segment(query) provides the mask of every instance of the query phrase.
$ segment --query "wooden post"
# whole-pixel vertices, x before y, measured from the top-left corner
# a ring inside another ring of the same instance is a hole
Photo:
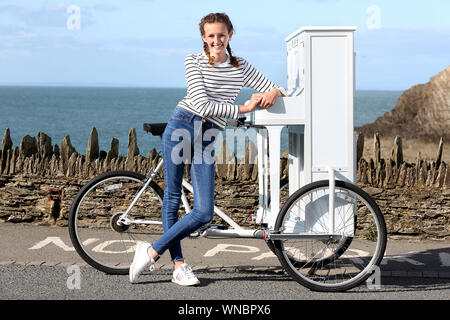
[[[373,147],[374,155],[374,167],[377,168],[381,158],[380,145],[380,141],[379,134],[377,131],[374,136],[374,149]]]
[[[364,134],[360,133],[357,134],[356,152],[356,163],[359,164],[359,162],[363,155],[364,147]]]
[[[96,160],[99,156],[99,148],[98,137],[98,133],[95,127],[91,130],[91,132],[89,136],[88,144],[86,152],[86,163],[90,163]]]
[[[439,170],[439,166],[440,166],[442,160],[443,146],[443,137],[441,137],[440,140],[437,154],[436,161],[436,170]]]
[[[419,181],[419,176],[420,170],[422,165],[421,152],[419,151],[416,158],[415,175],[416,181]]]
[[[395,163],[396,167],[399,168],[403,162],[403,161],[402,140],[400,136],[396,136],[394,140],[394,146],[392,152],[392,158]]]

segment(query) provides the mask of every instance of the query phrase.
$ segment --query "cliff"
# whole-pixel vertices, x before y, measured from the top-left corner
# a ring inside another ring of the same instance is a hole
[[[438,74],[432,77],[428,83],[416,85],[404,92],[399,99],[397,104],[394,109],[380,117],[373,123],[365,125],[355,129],[366,136],[372,136],[377,132],[382,136],[388,136],[392,137],[398,135],[404,138],[411,139],[419,139],[428,142],[435,141],[442,137],[446,141],[450,140],[450,66]]]

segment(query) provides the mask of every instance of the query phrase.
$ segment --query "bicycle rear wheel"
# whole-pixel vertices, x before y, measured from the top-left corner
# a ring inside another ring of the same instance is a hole
[[[329,214],[329,180],[324,180],[312,183],[300,189],[289,198],[278,215],[275,225],[275,231],[292,238],[284,240],[274,240],[275,252],[285,270],[298,282],[311,290],[320,291],[343,291],[348,290],[362,283],[373,273],[383,258],[386,246],[386,228],[383,216],[378,206],[368,194],[355,185],[341,181],[335,181],[334,204],[334,232],[329,231],[331,226]]]
[[[71,240],[77,252],[87,263],[101,271],[111,274],[127,274],[134,255],[135,248],[138,241],[153,242],[163,234],[161,219],[162,200],[164,195],[163,190],[152,180],[148,187],[129,212],[128,218],[136,220],[144,220],[153,224],[134,223],[127,225],[118,223],[119,217],[125,212],[145,183],[146,177],[135,172],[121,171],[103,173],[90,181],[79,191],[70,209],[68,226]]]

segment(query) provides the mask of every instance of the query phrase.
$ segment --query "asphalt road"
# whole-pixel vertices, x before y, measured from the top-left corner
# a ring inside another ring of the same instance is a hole
[[[90,267],[81,267],[77,269],[72,269],[68,267],[32,266],[13,266],[1,266],[1,284],[0,295],[1,299],[30,299],[47,300],[74,299],[141,300],[276,300],[387,300],[410,299],[425,300],[450,299],[450,279],[399,277],[387,277],[381,279],[381,288],[377,290],[371,289],[363,285],[343,293],[323,293],[311,291],[303,287],[284,274],[267,274],[263,272],[245,272],[201,271],[196,273],[202,285],[198,287],[181,287],[171,283],[171,272],[159,270],[151,274],[145,274],[141,276],[138,284],[130,284],[127,276],[107,275]],[[74,279],[79,275],[79,283]]]
[[[18,299],[57,300],[73,299],[78,300],[181,300],[256,300],[260,301],[281,300],[396,300],[400,299],[413,300],[448,300],[450,296],[450,243],[439,241],[389,241],[385,257],[381,266],[381,282],[379,288],[372,288],[365,284],[344,293],[324,293],[312,292],[294,281],[282,271],[276,258],[272,255],[263,241],[250,239],[239,239],[197,240],[196,255],[189,257],[202,286],[193,288],[181,288],[171,283],[170,262],[160,259],[156,272],[142,275],[138,284],[129,284],[127,276],[119,276],[107,275],[83,263],[71,245],[66,228],[5,224],[0,224],[0,300]]]

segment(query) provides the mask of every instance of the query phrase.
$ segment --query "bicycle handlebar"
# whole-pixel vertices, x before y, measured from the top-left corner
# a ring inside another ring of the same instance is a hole
[[[238,118],[237,121],[231,121],[227,122],[227,125],[231,126],[235,126],[237,127],[245,125],[245,123],[246,117],[240,117],[242,118]]]

